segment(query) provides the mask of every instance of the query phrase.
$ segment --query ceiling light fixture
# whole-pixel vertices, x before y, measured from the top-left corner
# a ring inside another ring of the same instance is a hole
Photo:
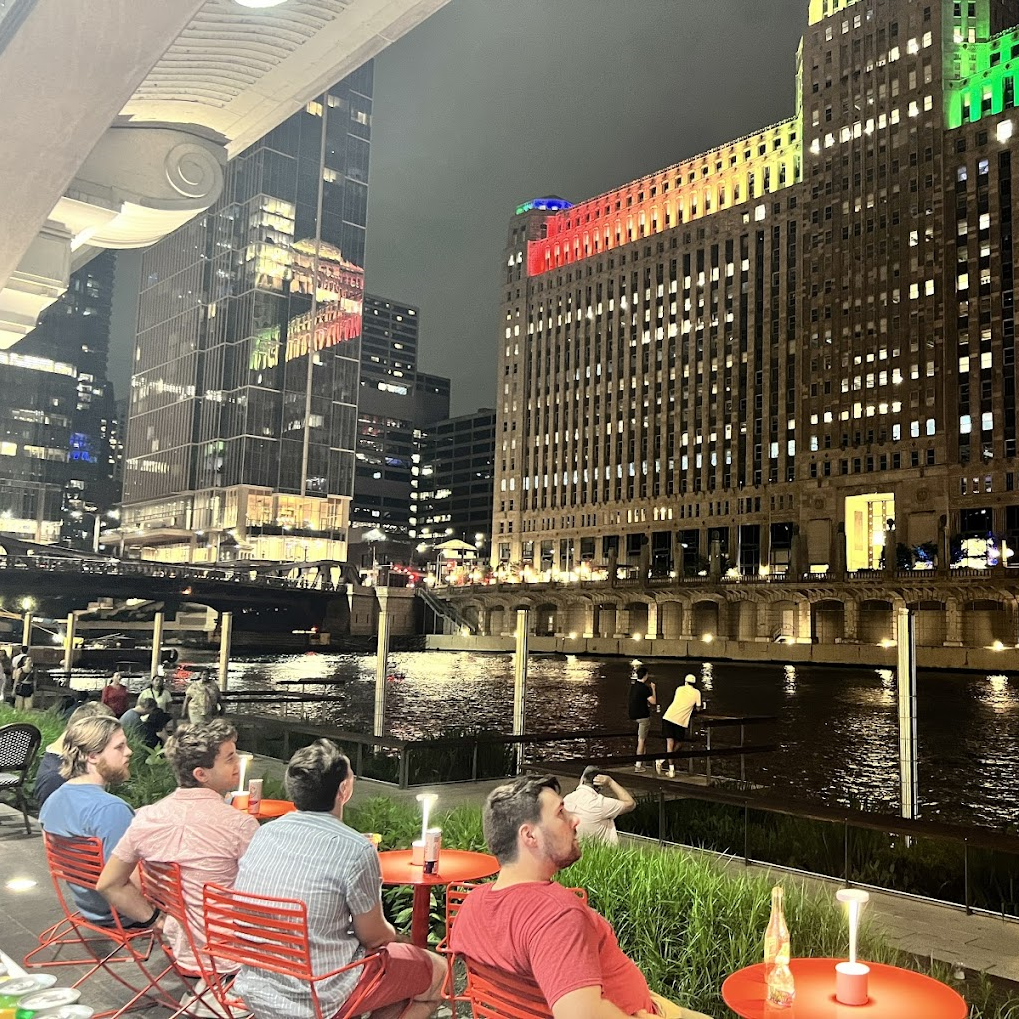
[[[235,0],[239,5],[250,8],[269,8],[281,5],[287,0]]]

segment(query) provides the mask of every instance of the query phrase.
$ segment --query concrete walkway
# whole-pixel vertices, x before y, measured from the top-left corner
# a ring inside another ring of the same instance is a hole
[[[1019,983],[1019,924],[983,915],[967,916],[963,910],[873,891],[868,909],[875,924],[884,930],[893,945],[920,958],[929,958],[979,973],[986,973]],[[18,962],[35,945],[37,933],[60,918],[46,864],[38,824],[33,822],[33,833],[26,836],[20,814],[0,804],[0,948]],[[124,1003],[123,989],[102,975],[90,981],[81,1001],[100,1011]],[[746,868],[741,860],[721,860],[722,865],[736,874],[749,870],[821,890],[833,897],[839,882],[803,877],[756,866]],[[469,783],[439,787],[443,804],[480,803],[497,781],[475,785]],[[417,789],[400,790],[366,779],[359,779],[355,788],[354,804],[376,794],[403,800],[415,797]],[[256,761],[251,772],[282,777],[282,763],[265,757]],[[12,891],[7,882],[22,877],[36,883],[23,891]],[[168,1015],[166,1010],[157,1006],[132,1014],[156,1016]],[[572,779],[564,778],[564,786],[572,788]]]

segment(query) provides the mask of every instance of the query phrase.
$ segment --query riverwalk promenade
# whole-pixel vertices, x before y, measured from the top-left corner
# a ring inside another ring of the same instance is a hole
[[[968,984],[976,982],[980,973],[1019,983],[1019,924],[984,915],[967,915],[963,910],[881,892],[872,892],[868,912],[873,923],[885,931],[892,945],[919,958],[940,961],[967,974],[957,987],[966,998]],[[33,820],[31,836],[25,834],[20,813],[0,804],[0,948],[18,962],[35,946],[37,933],[61,917],[46,865],[39,825]],[[123,989],[102,974],[86,983],[82,1001],[97,1011],[114,1008],[123,1003]],[[473,784],[467,783],[440,787],[443,805],[481,803],[495,782]],[[358,779],[352,804],[380,795],[399,800],[412,800],[417,790],[401,790],[366,779]],[[775,871],[773,876],[787,886],[800,883],[829,891],[833,898],[839,883]],[[255,774],[282,774],[283,763],[260,757],[251,770]],[[156,1017],[168,1016],[170,1011],[158,1005],[131,1014]],[[740,859],[723,861],[735,876],[748,870]],[[12,891],[8,882],[21,878],[35,883],[24,890]],[[574,780],[563,775],[564,787],[570,788]],[[768,868],[750,866],[749,870],[764,873]],[[676,852],[692,852],[684,849],[671,849]]]

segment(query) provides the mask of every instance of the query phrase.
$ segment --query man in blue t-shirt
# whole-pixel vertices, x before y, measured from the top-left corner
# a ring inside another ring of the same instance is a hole
[[[106,791],[106,785],[123,783],[129,776],[129,760],[132,753],[119,720],[111,717],[98,716],[78,720],[68,727],[63,737],[61,774],[68,780],[47,798],[40,813],[40,821],[45,831],[55,835],[99,837],[102,841],[104,860],[108,858],[133,819],[133,812],[126,802]],[[75,902],[85,919],[102,924],[112,922],[110,906],[99,892],[70,884]]]

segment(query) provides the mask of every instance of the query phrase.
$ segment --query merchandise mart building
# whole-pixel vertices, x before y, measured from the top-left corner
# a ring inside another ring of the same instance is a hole
[[[279,561],[345,561],[350,502],[353,493],[373,67],[369,62],[229,163],[223,195],[212,209],[151,248],[144,256],[124,477],[122,537],[144,557],[176,561],[210,561],[234,558]]]
[[[585,578],[624,564],[666,577],[716,569],[745,577],[785,571],[830,576],[880,568],[888,545],[903,565],[949,559],[980,568],[1000,564],[1019,543],[1016,443],[1013,199],[1019,175],[1019,27],[1019,4],[1013,0],[813,0],[796,64],[796,109],[789,119],[577,205],[551,198],[527,203],[511,219],[504,262],[492,563],[506,576]]]

